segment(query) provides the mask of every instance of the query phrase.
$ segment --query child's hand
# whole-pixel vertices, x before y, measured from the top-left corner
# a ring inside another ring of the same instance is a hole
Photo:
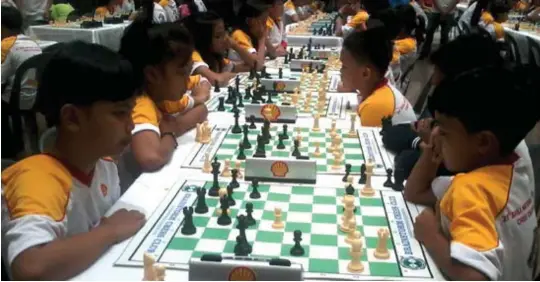
[[[433,209],[429,208],[425,208],[415,219],[414,228],[415,238],[421,242],[423,242],[433,235],[434,233],[439,232],[439,220],[436,215]]]
[[[102,218],[100,226],[111,229],[113,237],[115,242],[120,242],[134,235],[145,224],[146,220],[145,215],[140,212],[136,210],[132,210],[120,209],[113,214],[109,217]]]
[[[285,56],[287,53],[287,51],[283,46],[279,45],[276,49],[276,55],[279,56]]]
[[[198,104],[203,103],[209,99],[210,98],[210,94],[211,86],[209,82],[205,81],[204,81],[193,88],[191,95],[195,100],[195,104]]]
[[[413,123],[414,127],[413,129],[415,130],[423,142],[428,143],[430,143],[430,141],[432,129],[433,118],[428,118],[419,120],[415,123]]]
[[[236,75],[235,73],[228,72],[224,72],[226,73],[222,73],[218,74],[217,80],[220,86],[227,86],[231,80],[232,79],[237,76]]]

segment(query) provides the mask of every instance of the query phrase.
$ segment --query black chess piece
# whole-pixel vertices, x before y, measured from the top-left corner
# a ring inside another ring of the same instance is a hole
[[[346,106],[346,110],[351,110],[352,109],[350,101],[347,101]]]
[[[238,74],[235,78],[235,87],[237,92],[239,92],[240,80],[240,78]]]
[[[283,137],[280,133],[280,135],[278,135],[279,143],[278,141],[277,149],[281,150],[286,148],[284,143],[283,141]]]
[[[237,106],[239,108],[243,108],[244,106],[242,96],[238,91],[237,94],[237,101],[238,99]]]
[[[236,169],[232,169],[231,172],[232,179],[229,185],[230,186],[233,188],[237,188],[240,187],[240,186],[237,180],[238,174],[238,169],[234,168]]]
[[[218,98],[219,102],[217,109],[219,111],[225,111],[225,108],[224,103],[225,97],[220,97]]]
[[[234,247],[234,252],[235,256],[248,256],[249,254],[248,250],[246,247],[244,241],[246,240],[240,235],[239,234],[236,238],[236,244]]]
[[[246,230],[249,226],[246,219],[246,216],[242,215],[238,215],[240,216],[237,216],[237,220],[238,224],[237,224],[236,228],[239,229],[239,237],[240,235],[243,239],[243,242],[248,253],[251,253],[252,251],[252,247],[249,243],[247,239]]]
[[[230,85],[228,88],[227,100],[226,98],[225,103],[227,104],[231,104],[233,101],[233,89]]]
[[[232,221],[229,215],[228,214],[228,207],[229,209],[228,201],[228,197],[223,197],[219,199],[221,204],[220,208],[221,210],[222,211],[220,216],[219,216],[217,221],[218,225],[222,225],[222,226],[231,224]]]
[[[381,128],[380,134],[383,135],[384,133],[388,131],[388,129],[392,127],[392,116],[386,116],[381,119],[382,126],[382,130]]]
[[[288,130],[288,125],[286,124],[285,123],[282,127],[282,132],[281,136],[282,135],[284,140],[288,140],[289,138],[287,130]]]
[[[236,202],[233,196],[234,191],[233,190],[234,187],[232,187],[231,182],[228,186],[227,184],[227,196],[226,196],[229,208],[231,206],[235,206],[236,204]]]
[[[243,130],[242,131],[244,135],[243,138],[242,144],[244,149],[251,149],[252,146],[250,142],[248,137],[249,133],[249,126],[246,124],[245,123],[242,127]]]
[[[257,142],[256,151],[253,157],[258,158],[266,158],[265,145],[265,139],[262,135],[258,135],[257,138]]]
[[[235,123],[231,131],[233,134],[237,134],[242,133],[242,130],[239,125],[239,112],[235,112],[234,115]]]
[[[309,67],[308,67],[310,74],[313,70],[313,62],[310,62],[309,65]]]
[[[251,91],[251,86],[249,86],[245,88],[245,94],[244,99],[246,99],[247,100],[252,98]]]
[[[256,129],[257,127],[255,123],[255,116],[253,115],[252,114],[249,118],[250,123],[249,128],[250,129]]]
[[[393,181],[392,183],[392,178],[393,170],[390,168],[388,168],[387,170],[386,168],[387,178],[383,185],[385,187],[392,188],[394,185]]]
[[[246,222],[248,226],[251,226],[256,225],[256,221],[253,217],[252,215],[253,211],[253,203],[249,202],[247,202],[246,205],[246,215],[247,213]]]
[[[261,77],[264,78],[270,79],[271,77],[271,75],[270,74],[266,72],[266,66],[263,66],[263,67],[261,71]]]
[[[279,67],[278,74],[279,79],[282,79],[283,77],[283,70],[284,69],[280,68]]]
[[[366,182],[366,177],[367,179],[366,172],[366,167],[365,163],[361,165],[360,171],[361,175],[360,174],[359,182],[357,183],[361,184],[365,184]]]
[[[299,230],[295,230],[293,234],[294,238],[293,239],[295,243],[293,247],[290,250],[290,254],[293,256],[301,256],[305,254],[304,248],[300,245],[300,243],[302,240],[302,232]]]
[[[252,190],[249,196],[252,199],[257,199],[261,198],[261,195],[259,191],[258,192],[259,182],[257,179],[253,179],[251,184]]]
[[[345,189],[345,193],[348,195],[353,195],[354,197],[355,191],[355,190],[353,186],[351,185],[353,184],[349,184]]]
[[[285,54],[284,60],[284,64],[288,64],[289,62],[289,54],[287,54],[289,53]]]
[[[194,211],[198,214],[203,214],[207,212],[208,212],[208,206],[207,206],[205,198],[206,198],[206,189],[204,188],[197,188],[196,192],[198,196],[197,199],[197,203]]]
[[[208,195],[211,196],[215,197],[219,195],[219,191],[220,187],[219,185],[218,178],[220,172],[219,168],[220,169],[221,164],[217,161],[217,156],[216,158],[215,156],[214,161],[211,165],[212,166],[213,182],[212,186],[208,192]]]
[[[244,146],[242,142],[240,142],[238,147],[239,149],[238,155],[237,156],[237,160],[245,160],[246,158],[245,152],[244,150]]]
[[[196,228],[193,221],[193,207],[185,207],[183,208],[184,220],[183,225],[181,229],[181,233],[184,235],[192,235],[196,233]]]
[[[232,102],[232,107],[231,112],[235,113],[239,113],[240,112],[237,105],[237,100],[236,96],[233,95]]]
[[[217,80],[215,83],[214,91],[215,93],[219,93],[221,91],[219,86],[219,82]]]
[[[266,103],[269,104],[273,104],[274,102],[272,100],[272,93],[270,92],[267,93],[267,98]]]
[[[294,150],[293,148],[292,156],[297,157],[301,156],[301,154],[299,150],[299,140],[294,140]]]
[[[342,182],[347,182],[349,176],[351,171],[351,166],[352,168],[351,164],[345,164],[345,174],[342,179]]]
[[[396,167],[394,174],[394,184],[392,187],[393,190],[398,191],[402,191],[404,190],[404,186],[403,182],[405,181],[405,170],[402,168],[400,168]]]
[[[256,68],[254,67],[250,69],[249,75],[248,79],[253,80],[255,78]]]

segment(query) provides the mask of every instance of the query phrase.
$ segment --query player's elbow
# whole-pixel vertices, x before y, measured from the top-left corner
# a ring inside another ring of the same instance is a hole
[[[46,268],[44,264],[40,262],[35,260],[30,263],[24,262],[24,263],[16,261],[20,259],[16,259],[11,267],[11,275],[13,280],[32,281],[47,280],[55,280],[55,278],[47,277],[47,273]]]
[[[151,153],[147,153],[143,155],[138,157],[139,158],[136,157],[138,163],[143,173],[144,172],[152,172],[156,171],[160,169],[167,163],[171,156],[167,157],[163,156],[157,152],[153,152]]]

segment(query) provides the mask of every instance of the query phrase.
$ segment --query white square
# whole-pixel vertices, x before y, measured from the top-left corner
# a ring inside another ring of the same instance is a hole
[[[309,258],[300,257],[288,256],[287,257],[283,257],[281,258],[285,258],[291,261],[291,262],[301,264],[303,267],[304,272],[307,272],[309,268]]]
[[[281,253],[281,244],[279,243],[257,242],[253,245],[252,254],[250,255],[254,256],[279,257]]]
[[[291,194],[289,202],[292,203],[309,204],[313,203],[313,196],[311,195],[301,195]]]
[[[166,249],[161,257],[158,262],[158,263],[169,264],[188,264],[192,254],[192,251],[182,250],[178,250]]]
[[[311,233],[314,234],[334,235],[338,235],[338,228],[339,228],[337,224],[317,223],[312,223],[311,226]]]
[[[387,259],[379,259],[374,256],[375,249],[367,249],[367,257],[369,262],[384,262],[392,264],[396,264],[396,259],[394,251],[390,249],[388,251],[390,255],[391,256]]]
[[[338,250],[339,249],[334,246],[320,246],[310,245],[310,258],[325,259],[338,259]]]
[[[336,197],[337,192],[336,189],[337,188],[332,188],[324,187],[326,188],[319,187],[317,188],[315,188],[314,195],[321,196],[331,196]],[[326,163],[326,159],[324,159],[325,161]]]
[[[286,220],[287,222],[306,223],[311,223],[312,221],[312,213],[302,212],[289,212],[288,211]]]
[[[277,232],[285,230],[286,222],[285,220],[283,223],[284,228],[280,229],[275,229],[272,227],[273,221],[274,220],[261,220],[259,224],[259,226],[258,230],[263,231],[270,231]]]
[[[334,205],[315,204],[313,204],[313,205],[313,211],[319,214],[335,214],[336,212],[336,206]]]
[[[378,238],[378,230],[382,228],[383,227],[373,226],[363,226],[364,233],[363,235],[367,237]]]
[[[203,252],[216,253],[221,253],[225,248],[225,247],[227,240],[207,239],[200,239],[195,248],[195,251]]]
[[[290,195],[292,190],[292,188],[291,186],[279,185],[270,185],[269,189],[269,193],[281,194],[285,194]]]
[[[288,202],[281,202],[267,201],[264,208],[266,211],[270,211],[274,212],[275,208],[281,208],[282,212],[287,212],[288,210],[289,205]]]
[[[385,211],[383,207],[382,206],[378,207],[368,206],[361,206],[360,209],[361,209],[360,211],[363,217],[364,216],[376,216],[380,217],[381,216],[385,216]]]

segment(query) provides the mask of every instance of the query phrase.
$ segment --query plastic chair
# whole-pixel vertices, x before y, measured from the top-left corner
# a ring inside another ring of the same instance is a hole
[[[518,64],[522,64],[521,54],[520,53],[518,44],[516,40],[512,35],[507,32],[505,34],[505,42],[509,52],[508,55],[510,60]]]
[[[527,40],[529,45],[529,63],[531,63],[537,66],[540,66],[540,43],[536,40],[532,39],[532,38],[527,36]]]
[[[540,205],[540,144],[535,144],[533,145],[529,145],[529,153],[532,161],[534,174],[535,182],[535,210],[539,210],[538,209]]]
[[[52,148],[53,145],[57,135],[56,127],[52,127],[52,128],[47,129],[41,136],[39,140],[39,152],[44,153],[48,151],[48,149]]]

